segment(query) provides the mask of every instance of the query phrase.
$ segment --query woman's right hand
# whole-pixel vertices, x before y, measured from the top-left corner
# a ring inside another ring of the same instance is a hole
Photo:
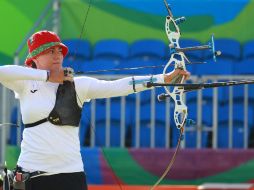
[[[65,81],[73,81],[74,73],[73,69],[71,68],[62,68],[58,70],[52,70],[48,71],[49,76],[47,81],[53,82],[54,83],[58,83],[62,84]]]

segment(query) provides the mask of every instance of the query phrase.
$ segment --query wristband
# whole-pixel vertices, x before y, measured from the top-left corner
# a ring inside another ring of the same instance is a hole
[[[133,90],[136,94],[136,89],[135,84],[136,86],[135,80],[133,75],[132,80]]]
[[[47,77],[46,82],[49,81],[50,73],[50,71],[47,71]]]

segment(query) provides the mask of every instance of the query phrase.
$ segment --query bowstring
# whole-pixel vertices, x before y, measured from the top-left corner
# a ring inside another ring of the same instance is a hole
[[[180,134],[178,139],[178,143],[177,144],[176,149],[168,165],[167,166],[167,167],[161,176],[156,182],[150,189],[151,190],[155,190],[155,189],[166,176],[168,174],[172,167],[176,159],[177,154],[180,148],[181,143],[183,135],[184,129],[183,131],[184,125],[180,130]]]
[[[85,30],[86,32],[85,28],[88,17],[88,15],[90,11],[92,4],[92,0],[89,0],[88,7],[86,11],[84,12],[86,12],[84,22],[83,21],[81,32],[80,31],[79,39],[82,39],[83,35],[85,35]],[[111,169],[113,173],[113,177],[114,177],[114,178],[121,190],[122,190],[122,187],[120,181],[117,177],[115,173],[116,172],[113,172],[113,169],[113,168],[110,162],[109,161],[108,157],[105,151],[104,152],[104,148],[101,147],[102,152],[106,159],[108,164]],[[95,136],[96,136],[95,128],[86,114],[84,114],[85,118],[88,122],[89,123],[92,130]],[[76,47],[75,52],[73,60],[75,61],[77,53],[78,48],[78,44],[77,42],[75,49]],[[76,94],[77,98],[81,106],[83,106],[82,103],[81,98],[79,97],[77,93]],[[74,83],[72,83],[73,88],[75,89]]]

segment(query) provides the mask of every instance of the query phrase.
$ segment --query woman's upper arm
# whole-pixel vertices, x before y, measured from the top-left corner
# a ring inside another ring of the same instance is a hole
[[[4,82],[6,81],[8,82],[22,80],[29,80],[46,81],[47,79],[47,71],[45,70],[35,69],[21,66],[13,65],[6,65],[4,66],[0,66],[0,82]]]
[[[20,80],[18,81],[3,81],[1,82],[3,86],[19,94],[21,94],[24,88],[24,81]]]
[[[5,66],[0,66],[0,83],[6,87],[18,93],[21,93],[24,87],[24,85],[26,80],[32,80],[45,81],[47,78],[47,71],[43,70],[29,68],[21,66],[13,65],[3,65]]]

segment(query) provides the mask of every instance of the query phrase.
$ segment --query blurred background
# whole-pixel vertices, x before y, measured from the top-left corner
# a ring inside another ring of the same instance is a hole
[[[162,73],[163,69],[162,65],[168,62],[170,56],[167,38],[164,27],[167,13],[162,0],[90,0],[42,0],[38,1],[26,0],[0,0],[0,6],[1,28],[0,33],[0,65],[10,64],[23,65],[27,53],[26,40],[35,32],[43,29],[55,31],[69,48],[69,53],[64,62],[64,66],[70,66],[77,72],[88,72],[87,75],[102,79],[113,80],[127,76],[157,74]],[[80,128],[81,151],[89,185],[117,185],[115,177],[123,184],[130,185],[152,185],[162,174],[174,153],[179,134],[173,119],[174,107],[174,102],[169,99],[164,102],[157,101],[157,95],[165,91],[162,87],[123,97],[93,100],[84,105]],[[254,184],[254,85],[242,85],[232,87],[216,88],[187,93],[184,98],[188,107],[189,117],[195,121],[194,125],[186,126],[181,148],[172,169],[161,184],[174,185],[190,185],[201,186],[208,183],[241,184]],[[254,75],[254,27],[252,22],[254,15],[254,0],[168,0],[175,17],[186,16],[186,21],[180,25],[182,35],[180,41],[180,47],[186,47],[207,44],[214,33],[215,39],[215,47],[222,52],[215,63],[210,51],[195,51],[185,53],[191,62],[207,62],[203,64],[195,64],[186,66],[192,74],[189,82],[211,82],[228,80],[253,79]],[[1,125],[0,129],[1,141],[0,161],[2,166],[6,159],[9,169],[14,168],[19,154],[23,128],[19,109],[19,105],[12,92],[0,85],[0,111],[1,123],[12,123],[12,125]],[[118,69],[154,65],[160,67],[132,70],[113,70]],[[102,72],[92,72],[105,69],[110,71]]]

